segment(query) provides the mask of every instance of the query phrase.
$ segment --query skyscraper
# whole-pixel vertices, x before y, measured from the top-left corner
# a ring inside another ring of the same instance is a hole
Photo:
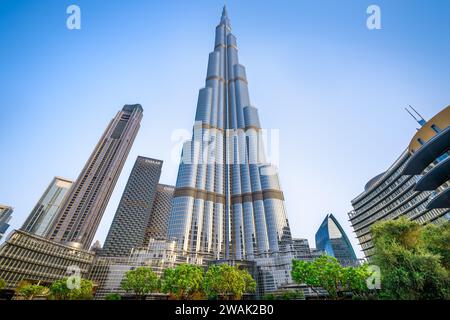
[[[139,104],[135,105],[125,105],[111,121],[64,201],[56,218],[47,235],[48,239],[89,249],[94,236],[116,183],[140,126],[140,122],[143,116],[143,108]]]
[[[4,235],[9,227],[10,226],[8,223],[11,219],[12,217],[13,209],[12,207],[0,204],[0,241]]]
[[[29,233],[41,236],[46,235],[54,220],[58,211],[73,183],[73,181],[59,177],[55,177],[47,188],[26,220],[21,229]]]
[[[210,52],[205,85],[199,93],[192,139],[184,144],[169,222],[168,237],[177,239],[178,250],[194,261],[220,259],[252,260],[261,257],[267,257],[292,250],[292,240],[284,203],[284,199],[275,167],[266,163],[261,140],[261,128],[257,109],[250,104],[245,67],[239,63],[236,38],[231,32],[231,27],[225,6],[220,22],[216,29],[214,51]]]
[[[152,159],[139,156],[136,160],[118,207],[103,247],[102,255],[116,257],[129,255],[132,248],[137,248],[143,246],[144,240],[154,201],[163,163],[161,160]]]
[[[154,201],[152,208],[151,214],[148,223],[146,233],[144,241],[144,246],[148,246],[150,239],[167,239],[168,223],[169,215],[171,210],[174,191],[176,189],[172,186],[168,185],[158,184]]]
[[[356,263],[357,259],[351,244],[347,236],[333,214],[328,214],[323,221],[315,236],[316,248],[335,258],[343,265],[353,265]]]

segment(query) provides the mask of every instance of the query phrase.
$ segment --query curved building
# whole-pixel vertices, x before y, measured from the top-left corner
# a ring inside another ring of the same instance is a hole
[[[450,206],[448,202],[449,183],[448,157],[450,145],[450,105],[427,121],[422,120],[418,121],[421,126],[412,139],[408,147],[392,165],[382,174],[370,180],[363,193],[352,200],[353,211],[349,212],[349,218],[363,251],[368,259],[373,253],[373,247],[370,230],[371,226],[377,221],[395,219],[403,215],[422,224],[429,223],[442,223],[450,218]]]
[[[326,253],[327,255],[335,257],[339,262],[343,266],[355,265],[357,261],[356,255],[350,242],[342,227],[333,215],[334,214],[328,214],[325,218],[318,230],[315,236],[316,248],[321,251]]]
[[[252,260],[259,257],[264,258],[284,252],[292,252],[292,240],[284,203],[284,198],[276,170],[272,165],[266,164],[261,139],[261,127],[257,109],[251,105],[250,101],[245,67],[239,63],[236,37],[232,34],[230,20],[224,7],[220,23],[216,28],[214,51],[210,52],[205,85],[199,93],[192,139],[184,144],[169,222],[168,237],[177,239],[177,247],[192,261],[225,259],[229,260]]]

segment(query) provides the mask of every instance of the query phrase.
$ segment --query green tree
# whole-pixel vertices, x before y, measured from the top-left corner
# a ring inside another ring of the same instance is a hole
[[[450,269],[450,223],[448,222],[438,226],[431,224],[425,225],[422,236],[422,240],[426,250],[441,257],[441,262],[444,268],[446,268],[449,273]]]
[[[304,295],[303,291],[295,290],[288,290],[284,292],[279,296],[280,301],[281,300],[299,300],[304,299]]]
[[[24,283],[18,287],[16,291],[16,293],[24,299],[27,300],[33,300],[35,297],[40,296],[44,297],[48,296],[49,292],[49,288],[36,284]]]
[[[304,295],[303,291],[297,290],[285,290],[287,291],[272,293],[268,293],[263,296],[263,300],[302,300],[304,299]]]
[[[227,264],[223,264],[219,265],[214,265],[209,268],[205,275],[204,288],[206,295],[211,298],[232,299],[237,300],[241,299],[244,293],[250,293],[255,291],[256,287],[256,282],[248,272],[247,270],[242,269],[242,270],[237,267],[233,267]]]
[[[362,294],[368,290],[365,281],[370,275],[366,265],[355,267],[342,267],[336,258],[326,255],[324,255],[311,262],[298,260],[293,260],[293,265],[291,273],[294,281],[299,284],[304,284],[311,288],[318,295],[318,288],[322,288],[326,290],[330,298],[335,299],[342,297],[345,293],[358,294]]]
[[[448,225],[439,227],[429,226],[424,227],[403,217],[396,220],[385,221],[376,223],[371,229],[374,248],[373,263],[380,267],[381,275],[381,288],[380,297],[387,299],[404,299],[408,300],[423,299],[450,299],[450,284],[449,271],[444,267],[448,260]]]
[[[105,300],[120,300],[122,299],[121,295],[120,295],[116,293],[110,293],[105,296]]]
[[[0,279],[0,290],[2,290],[7,287],[5,286],[7,285],[5,280],[1,278]]]
[[[168,293],[172,295],[177,299],[190,300],[196,298],[201,298],[203,295],[202,287],[203,279],[203,270],[201,267],[189,264],[181,264],[174,268],[166,269],[161,280],[161,288],[164,293]]]
[[[366,263],[362,265],[357,267],[353,267],[349,266],[342,269],[341,287],[342,291],[351,292],[355,296],[365,296],[369,291],[367,285],[367,280],[371,274]]]
[[[275,294],[271,293],[266,293],[265,295],[264,293],[263,300],[275,300],[276,298]]]
[[[68,278],[63,278],[65,279],[58,280],[52,283],[50,287],[50,293],[52,298],[58,300],[93,300],[93,288],[94,286],[92,281],[85,279],[81,279],[79,285],[71,289],[68,285]]]
[[[141,299],[145,299],[145,296],[153,292],[157,291],[159,282],[157,277],[151,268],[147,267],[140,267],[133,270],[127,271],[121,284],[121,288],[128,292],[133,292],[137,298]]]

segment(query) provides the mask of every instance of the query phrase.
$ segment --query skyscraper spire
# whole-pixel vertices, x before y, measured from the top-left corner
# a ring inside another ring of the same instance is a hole
[[[222,11],[221,22],[221,24],[223,24],[229,27],[230,27],[230,21],[228,17],[228,14],[227,9],[225,4]]]
[[[228,17],[228,15],[226,5],[223,6],[222,14],[222,18],[226,17],[227,19]]]

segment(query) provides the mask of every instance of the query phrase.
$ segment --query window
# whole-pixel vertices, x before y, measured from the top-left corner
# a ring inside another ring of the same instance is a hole
[[[441,129],[437,126],[434,124],[432,124],[431,127],[436,133],[440,133],[441,131]]]

